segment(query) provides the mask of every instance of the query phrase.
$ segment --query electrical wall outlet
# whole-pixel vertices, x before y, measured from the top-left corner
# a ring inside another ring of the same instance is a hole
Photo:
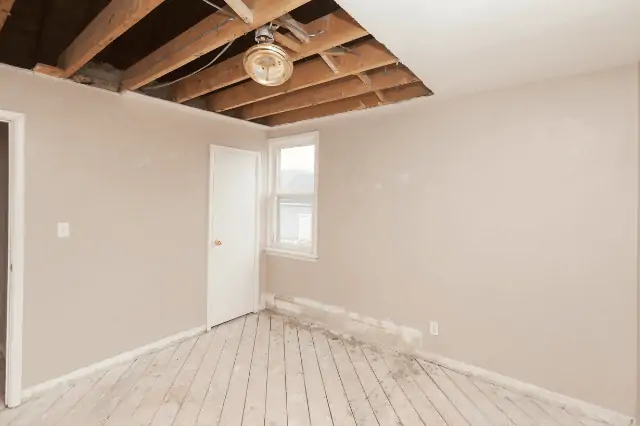
[[[59,222],[61,223],[57,223],[57,234],[58,238],[69,238],[70,236],[70,228],[69,223],[63,222]]]
[[[438,322],[432,321],[430,321],[429,326],[430,334],[434,336],[438,336],[439,334],[439,326]]]

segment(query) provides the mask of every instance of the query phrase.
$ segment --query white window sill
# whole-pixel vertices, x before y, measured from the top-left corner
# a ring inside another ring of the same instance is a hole
[[[313,254],[282,249],[269,247],[264,249],[267,255],[271,255],[283,257],[293,259],[309,261],[317,261],[318,256]]]

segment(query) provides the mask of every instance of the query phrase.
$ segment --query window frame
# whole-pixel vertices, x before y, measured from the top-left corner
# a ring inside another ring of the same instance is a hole
[[[306,260],[314,260],[318,258],[318,203],[319,133],[316,131],[277,138],[268,139],[268,191],[267,195],[268,211],[268,219],[266,252],[269,254]],[[294,194],[278,193],[278,187],[280,150],[303,146],[314,146],[314,194]],[[308,249],[299,245],[278,242],[277,235],[279,223],[278,204],[278,199],[294,199],[305,200],[312,203],[312,241]]]

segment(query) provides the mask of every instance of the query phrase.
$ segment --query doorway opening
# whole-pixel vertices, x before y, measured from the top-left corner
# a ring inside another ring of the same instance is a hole
[[[0,343],[0,392],[2,396],[0,404],[9,407],[16,407],[22,403],[22,365],[24,274],[24,170],[25,120],[24,114],[0,110],[0,266],[4,271],[0,270]]]
[[[9,265],[8,259],[9,255],[8,251],[9,247],[8,229],[9,203],[9,123],[5,122],[0,122],[0,271],[8,271]],[[8,284],[9,274],[0,273],[0,385],[0,395],[4,402],[4,395],[6,372],[6,350],[5,346],[7,331],[7,306]]]

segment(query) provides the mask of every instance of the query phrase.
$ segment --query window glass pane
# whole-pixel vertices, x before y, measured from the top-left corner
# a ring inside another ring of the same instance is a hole
[[[315,162],[315,145],[303,146],[281,149],[279,157],[278,184],[278,191],[285,194],[306,193],[313,193],[315,188],[315,178],[314,174]]]
[[[313,228],[313,209],[310,203],[301,202],[297,200],[283,199],[278,199],[278,233],[277,238],[279,243],[299,245],[302,246],[311,246],[312,242]]]

